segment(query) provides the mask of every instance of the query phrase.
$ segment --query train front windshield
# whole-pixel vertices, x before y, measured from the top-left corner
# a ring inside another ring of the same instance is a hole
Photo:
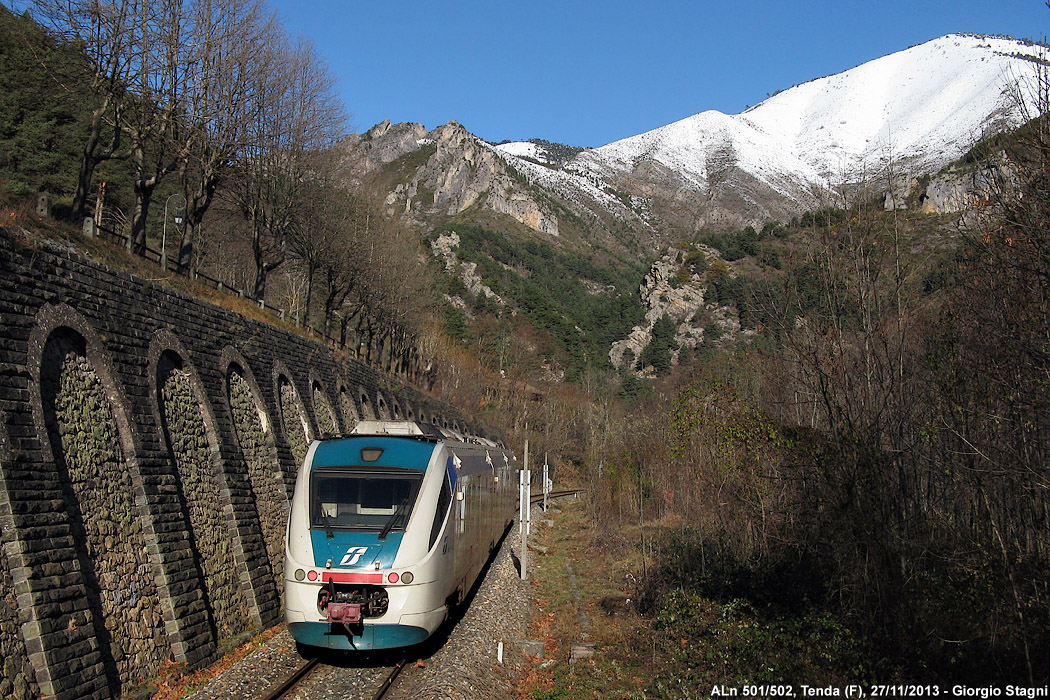
[[[328,530],[377,531],[382,536],[391,531],[403,531],[406,527],[424,472],[413,469],[384,469],[346,467],[335,470],[317,470],[312,474],[311,495],[311,527]]]

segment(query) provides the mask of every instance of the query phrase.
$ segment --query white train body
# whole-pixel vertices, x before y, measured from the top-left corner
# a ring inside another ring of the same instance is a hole
[[[512,452],[485,441],[471,441],[433,426],[404,421],[365,421],[348,437],[313,442],[298,474],[287,529],[285,573],[286,622],[293,637],[302,646],[359,651],[407,646],[425,640],[446,619],[448,607],[468,592],[515,515],[517,464]]]

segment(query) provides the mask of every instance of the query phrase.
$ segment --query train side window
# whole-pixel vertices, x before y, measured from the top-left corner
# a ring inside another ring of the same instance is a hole
[[[448,513],[451,500],[451,489],[448,475],[446,472],[442,485],[438,500],[431,532],[428,550],[433,549],[442,526]]]
[[[458,479],[457,489],[460,493],[457,497],[458,505],[457,532],[460,534],[464,533],[466,523],[467,513],[466,509],[471,487],[470,481],[470,477],[465,476]]]

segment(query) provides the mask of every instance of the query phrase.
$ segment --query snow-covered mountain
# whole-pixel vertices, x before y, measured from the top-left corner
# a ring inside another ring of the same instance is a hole
[[[652,199],[656,209],[679,226],[734,219],[759,221],[815,206],[831,187],[865,178],[880,178],[887,164],[910,176],[934,173],[963,154],[982,137],[1022,123],[1024,114],[1035,114],[1032,98],[1045,47],[1010,39],[972,35],[949,35],[876,60],[836,75],[812,80],[779,93],[743,113],[730,115],[710,110],[654,130],[578,154],[564,170],[590,182],[603,181],[620,191]],[[496,147],[509,158],[538,158],[535,145],[507,144]]]
[[[1035,96],[1045,64],[1043,47],[1011,39],[953,34],[784,91],[737,115],[710,111],[595,149],[579,149],[540,140],[490,145],[454,121],[428,131],[422,124],[379,124],[343,143],[350,183],[382,197],[387,211],[431,229],[450,223],[502,233],[514,247],[530,236],[557,243],[551,248],[606,270],[630,268],[637,260],[656,260],[638,291],[646,309],[646,318],[611,346],[610,359],[616,366],[635,366],[650,341],[656,320],[666,316],[676,324],[675,343],[681,347],[713,342],[722,332],[732,337],[742,330],[730,309],[707,297],[708,277],[685,263],[692,252],[721,263],[724,274],[742,274],[713,248],[696,248],[700,228],[734,229],[788,219],[821,206],[845,204],[832,195],[867,182],[866,197],[890,192],[886,206],[899,206],[913,187],[925,188],[912,194],[930,211],[954,211],[966,207],[997,172],[996,164],[952,166],[981,139],[1019,125],[1038,112]],[[463,249],[466,239],[449,229],[430,243],[446,270],[459,275],[472,296],[499,304],[509,303],[497,289],[486,286],[482,272],[504,269],[520,272],[513,256],[499,259],[488,249]],[[594,295],[623,293],[593,276],[583,281]]]
[[[420,124],[380,125],[345,142],[347,157],[356,181],[371,181],[387,193],[388,209],[421,220],[494,211],[544,235],[590,241],[621,250],[687,238],[695,230],[714,224],[736,227],[785,219],[828,203],[828,193],[843,185],[864,181],[898,194],[920,175],[933,174],[962,155],[983,137],[1017,125],[1038,111],[1032,102],[1046,47],[1011,39],[973,35],[950,35],[904,50],[832,76],[812,80],[783,91],[738,115],[707,111],[657,129],[594,149],[578,149],[542,141],[489,145],[453,121],[429,132]],[[966,202],[966,185],[956,180],[929,200]],[[890,163],[899,181],[888,185],[885,172]]]

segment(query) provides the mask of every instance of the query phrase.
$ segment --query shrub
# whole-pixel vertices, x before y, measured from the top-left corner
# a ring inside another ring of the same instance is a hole
[[[652,364],[658,375],[670,372],[676,327],[670,317],[665,314],[655,322],[652,331],[652,339],[647,347],[642,352],[639,358],[639,365],[643,368]]]
[[[685,258],[685,265],[693,274],[701,275],[708,270],[708,262],[706,256],[702,250],[693,250],[688,253]]]

